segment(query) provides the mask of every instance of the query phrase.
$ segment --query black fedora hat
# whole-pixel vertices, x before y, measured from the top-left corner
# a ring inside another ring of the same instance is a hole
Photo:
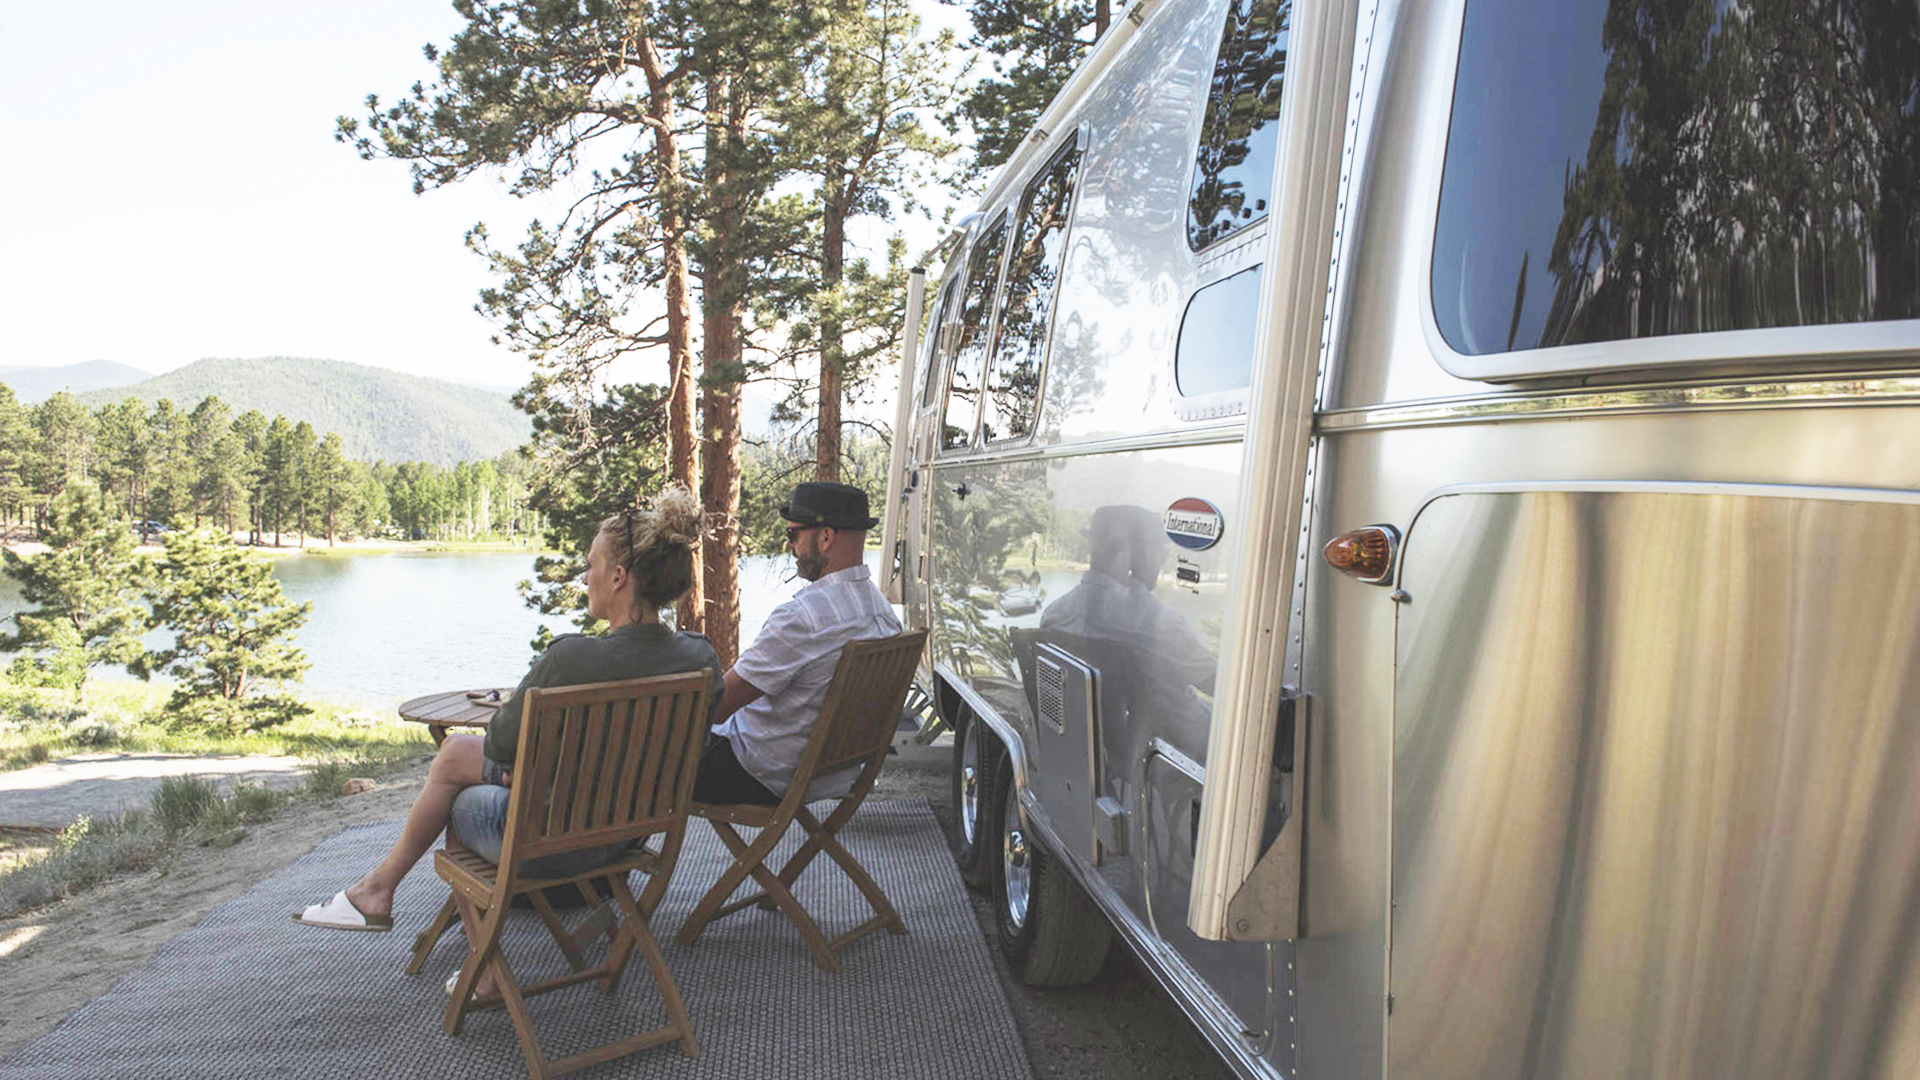
[[[813,481],[800,483],[796,486],[788,503],[777,508],[782,517],[794,524],[852,530],[867,530],[879,523],[879,519],[869,515],[868,496],[861,489],[845,484]]]

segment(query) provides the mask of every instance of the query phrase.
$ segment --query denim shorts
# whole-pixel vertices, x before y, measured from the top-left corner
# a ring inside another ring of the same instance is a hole
[[[498,863],[503,843],[510,789],[501,784],[506,772],[498,763],[488,759],[483,766],[480,784],[464,788],[456,797],[452,806],[451,823],[461,845],[491,862]],[[520,865],[523,876],[542,878],[562,878],[589,871],[612,860],[625,850],[625,845],[596,847],[526,861]]]

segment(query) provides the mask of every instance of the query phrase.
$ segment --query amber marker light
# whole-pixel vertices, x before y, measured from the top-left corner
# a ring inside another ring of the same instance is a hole
[[[1399,539],[1397,531],[1389,525],[1373,525],[1350,531],[1332,539],[1323,547],[1323,557],[1333,568],[1369,584],[1387,584],[1394,568],[1394,559]]]

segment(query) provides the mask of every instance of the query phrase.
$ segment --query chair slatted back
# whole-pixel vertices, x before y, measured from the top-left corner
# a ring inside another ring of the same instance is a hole
[[[848,765],[865,762],[883,753],[891,744],[928,633],[922,629],[885,638],[851,641],[844,647],[831,680],[812,737],[796,773],[796,787],[803,769],[808,777],[827,774]]]
[[[527,692],[501,859],[502,867],[516,866],[521,860],[592,847],[622,843],[684,825],[709,714],[712,674],[704,670],[681,674]]]

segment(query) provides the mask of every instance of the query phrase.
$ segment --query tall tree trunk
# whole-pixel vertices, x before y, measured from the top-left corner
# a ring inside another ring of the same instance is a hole
[[[1111,0],[1096,0],[1095,9],[1095,19],[1096,41],[1104,37],[1111,24]]]
[[[652,38],[642,38],[637,44],[648,85],[648,116],[653,123],[660,227],[663,243],[669,355],[669,465],[671,479],[695,493],[701,493],[701,474],[695,448],[695,378],[691,337],[693,304],[690,289],[684,205],[685,193],[679,151],[672,127],[672,89]],[[691,588],[676,605],[676,621],[680,629],[703,633],[706,625],[704,546],[701,558],[696,560]]]
[[[731,666],[739,650],[739,588],[736,562],[740,546],[739,517],[741,416],[738,381],[710,381],[702,392],[702,415],[704,436],[701,499],[709,526],[704,551],[704,572],[707,584],[705,633],[724,667]],[[739,351],[735,304],[710,308],[705,324],[709,369],[717,347]]]
[[[844,364],[843,325],[836,310],[830,308],[821,321],[820,368],[818,393],[815,479],[837,483],[840,479],[841,428]],[[847,179],[836,170],[827,179],[824,202],[821,289],[831,296],[844,280],[845,228],[849,208]]]
[[[741,178],[731,163],[731,153],[745,129],[746,111],[743,97],[728,78],[716,75],[708,81],[706,128],[707,183],[713,195],[712,237],[700,270],[703,299],[703,388],[701,399],[704,468],[699,489],[709,529],[704,555],[707,618],[704,631],[723,665],[731,666],[738,653],[739,586],[738,582],[741,415],[739,393],[744,374],[741,331],[746,307],[731,239],[738,235],[748,201],[739,190]]]

